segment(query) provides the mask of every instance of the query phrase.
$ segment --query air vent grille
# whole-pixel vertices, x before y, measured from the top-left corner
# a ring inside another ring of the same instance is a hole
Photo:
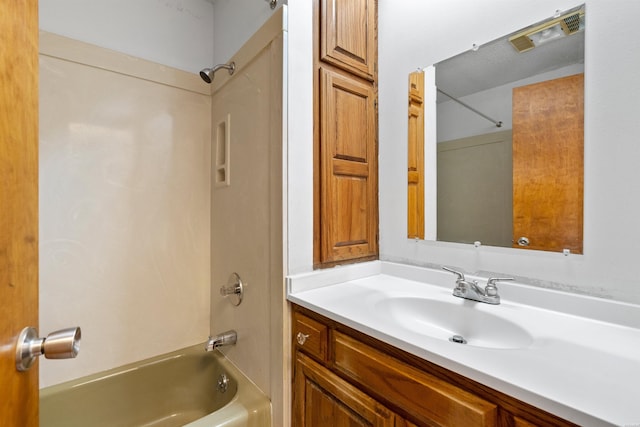
[[[568,16],[562,19],[562,28],[565,34],[569,35],[578,32],[580,29],[580,13],[576,13]]]
[[[521,35],[516,37],[508,39],[510,42],[518,52],[524,52],[534,48],[535,46],[531,39],[526,35]]]

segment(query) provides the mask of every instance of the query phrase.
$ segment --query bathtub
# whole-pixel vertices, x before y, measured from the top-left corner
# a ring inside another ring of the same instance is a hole
[[[40,427],[60,427],[89,426],[93,427],[140,426],[167,427],[183,426],[196,427],[270,427],[271,409],[269,399],[219,352],[204,352],[204,343],[122,367],[41,389],[40,394]],[[227,377],[225,392],[218,384],[226,382],[220,379],[223,374]]]

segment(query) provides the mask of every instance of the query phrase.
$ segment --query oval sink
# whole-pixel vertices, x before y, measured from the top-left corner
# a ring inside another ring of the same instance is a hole
[[[515,323],[502,317],[491,313],[485,310],[505,310],[499,306],[477,307],[480,303],[476,303],[461,299],[450,302],[432,299],[411,297],[394,297],[378,301],[374,307],[378,315],[382,315],[387,319],[414,333],[439,339],[448,340],[454,336],[462,337],[469,346],[502,349],[512,349],[525,348],[532,344],[533,338],[526,330]],[[458,342],[452,342],[452,345],[465,345]],[[458,337],[453,341],[459,341]]]

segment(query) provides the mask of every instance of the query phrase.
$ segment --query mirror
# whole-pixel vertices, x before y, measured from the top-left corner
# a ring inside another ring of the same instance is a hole
[[[413,73],[409,77],[408,112],[408,237],[412,238],[536,250],[582,252],[583,213],[584,65],[584,22],[585,10],[582,6],[559,14],[548,19]]]

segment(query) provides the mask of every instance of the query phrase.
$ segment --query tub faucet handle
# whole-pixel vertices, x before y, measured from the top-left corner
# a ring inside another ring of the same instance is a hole
[[[244,290],[244,285],[239,275],[234,272],[229,277],[226,286],[222,286],[220,289],[220,294],[224,297],[231,296],[231,301],[233,305],[238,306],[242,302]]]

